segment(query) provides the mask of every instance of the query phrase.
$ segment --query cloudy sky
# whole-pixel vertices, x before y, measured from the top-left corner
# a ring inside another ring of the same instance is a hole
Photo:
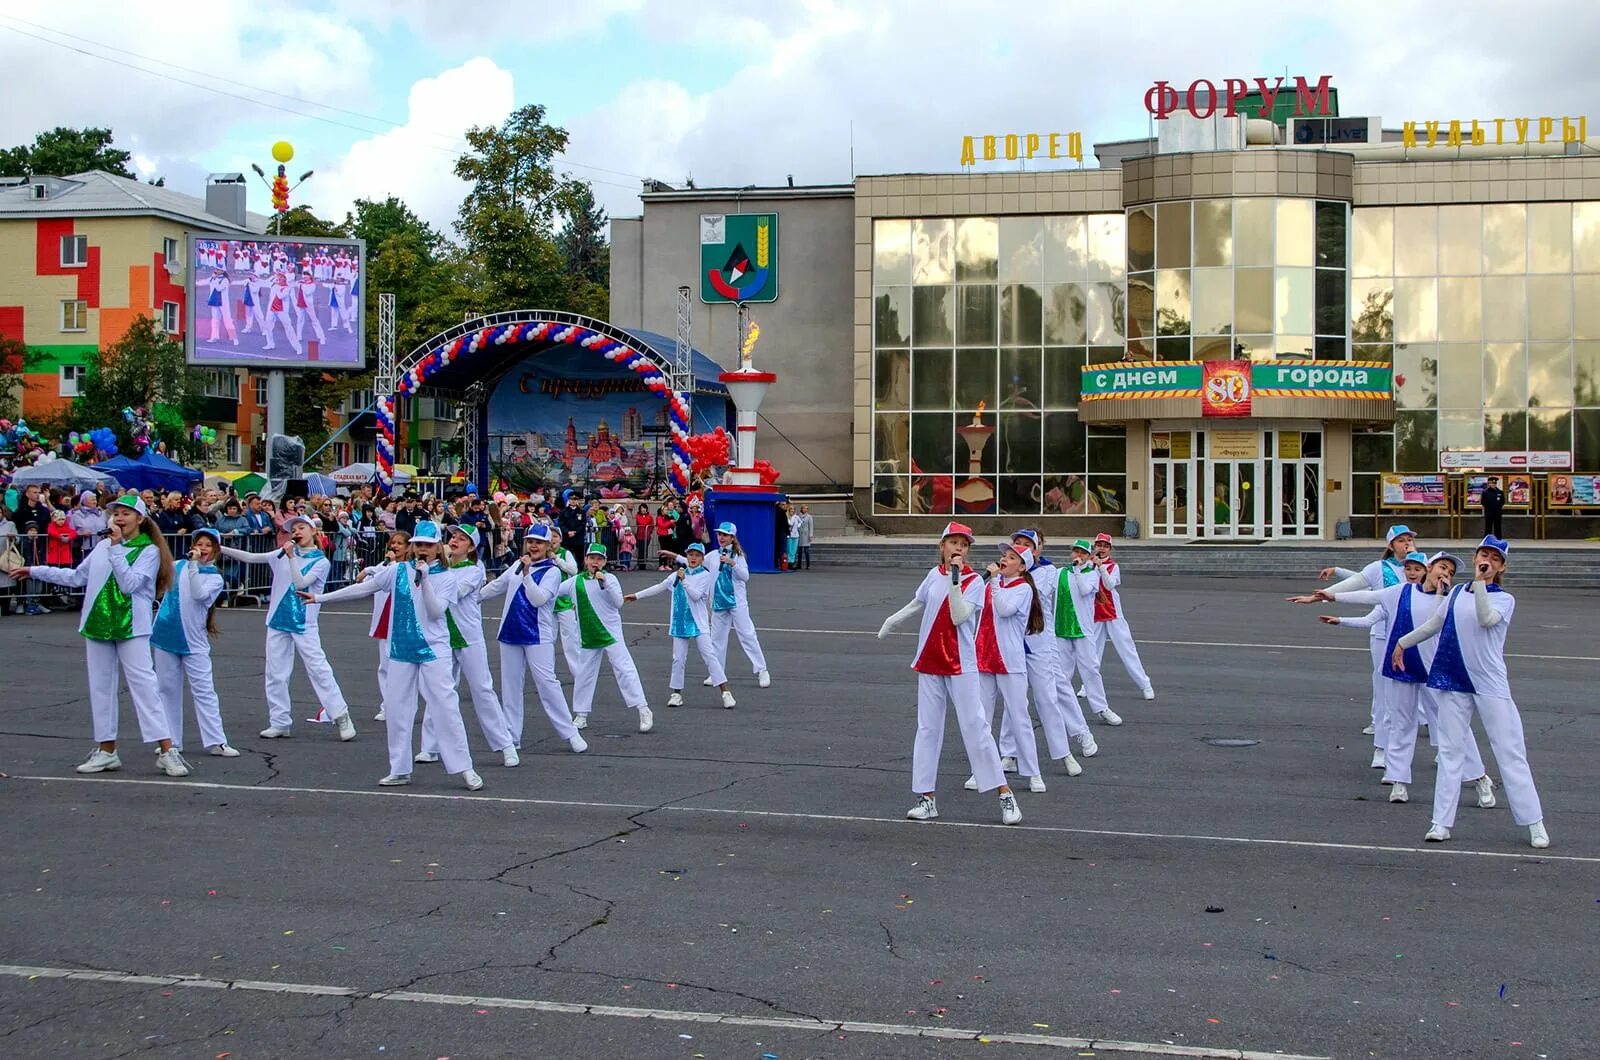
[[[170,188],[198,193],[205,173],[270,163],[270,144],[285,138],[297,149],[291,172],[317,171],[296,198],[337,219],[354,198],[398,195],[441,227],[453,221],[463,189],[450,172],[466,126],[496,123],[523,103],[541,103],[572,136],[562,167],[590,181],[611,215],[637,216],[640,178],[713,185],[847,182],[854,173],[956,171],[962,134],[1082,130],[1085,143],[1141,135],[1148,125],[1141,98],[1154,80],[1332,74],[1345,112],[1402,120],[1589,114],[1600,136],[1600,70],[1591,48],[1600,35],[1600,5],[1534,0],[1456,3],[1356,0],[1334,4],[1060,2],[775,0],[759,5],[680,0],[376,0],[173,3],[169,0],[57,0],[0,11],[0,70],[5,70],[0,146],[24,142],[53,125],[109,125],[145,174],[163,174]],[[265,190],[256,187],[251,206],[265,209]]]

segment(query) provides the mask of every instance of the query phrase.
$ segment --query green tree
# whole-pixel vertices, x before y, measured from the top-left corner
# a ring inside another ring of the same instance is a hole
[[[139,316],[120,339],[102,349],[88,362],[86,374],[69,412],[68,423],[71,429],[84,430],[107,426],[117,434],[119,448],[132,455],[132,436],[121,410],[143,406],[153,421],[187,425],[197,421],[204,402],[204,371],[186,365],[183,347],[147,316]],[[192,442],[182,430],[162,430],[170,454],[177,460],[191,455]]]
[[[339,235],[338,226],[317,216],[309,206],[301,204],[293,206],[279,218],[275,218],[271,221],[269,231],[275,234],[285,236],[320,237],[335,237]]]
[[[21,415],[23,375],[35,357],[26,345],[16,338],[0,334],[0,418],[16,420]]]
[[[565,221],[558,240],[569,272],[586,281],[603,286],[607,283],[609,272],[609,249],[607,238],[609,220],[604,209],[595,202],[592,187],[586,184],[576,188],[564,209]]]
[[[301,437],[308,457],[326,442],[332,433],[327,421],[327,411],[340,409],[350,392],[371,386],[372,375],[307,371],[288,372],[285,384],[286,403],[284,421],[286,434]],[[308,461],[308,469],[329,470],[330,452],[321,455],[314,461]]]
[[[135,174],[128,166],[132,153],[112,147],[113,132],[106,128],[76,128],[58,127],[37,135],[32,145],[21,145],[0,151],[0,175],[27,175],[36,174],[65,176],[92,170],[101,170],[126,178],[135,178]]]

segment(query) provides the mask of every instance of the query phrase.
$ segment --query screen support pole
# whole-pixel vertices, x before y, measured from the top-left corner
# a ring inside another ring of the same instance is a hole
[[[266,433],[268,438],[284,433],[285,393],[285,372],[281,369],[267,371],[267,400]]]

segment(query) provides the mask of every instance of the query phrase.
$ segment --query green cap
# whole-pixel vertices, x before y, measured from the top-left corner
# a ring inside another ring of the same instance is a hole
[[[1093,549],[1090,541],[1086,539],[1077,539],[1072,546],[1072,550],[1081,550],[1087,553],[1092,553]]]
[[[598,555],[605,557],[608,555],[606,547],[603,543],[595,542],[589,545],[586,551],[586,555]]]

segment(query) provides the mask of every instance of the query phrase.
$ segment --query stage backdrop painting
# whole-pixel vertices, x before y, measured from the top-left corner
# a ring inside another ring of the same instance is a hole
[[[604,366],[593,354],[581,349],[556,349],[524,359],[498,383],[486,407],[490,478],[514,492],[541,487],[578,485],[606,496],[653,494],[665,484],[671,446],[666,403],[649,391],[634,372]],[[704,432],[720,425],[728,427],[725,398],[698,394],[693,401],[693,432]]]

